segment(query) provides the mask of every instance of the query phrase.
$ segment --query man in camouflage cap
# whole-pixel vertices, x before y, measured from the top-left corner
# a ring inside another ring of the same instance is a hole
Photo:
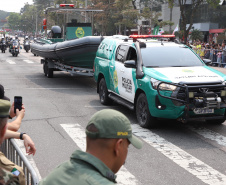
[[[41,181],[39,185],[90,185],[98,184],[99,185],[111,185],[116,183],[116,174],[120,168],[125,162],[127,156],[129,143],[138,149],[142,148],[142,142],[136,137],[132,133],[130,122],[126,116],[119,112],[114,110],[109,109],[105,109],[94,114],[91,118],[86,128],[86,152],[78,150],[73,153],[69,161],[62,164],[57,168],[42,181]]]
[[[8,100],[4,100],[0,99],[0,145],[3,142],[5,133],[7,128],[7,123],[9,115],[10,103]],[[19,185],[19,181],[18,177],[14,175],[10,172],[3,169],[0,169],[0,184],[3,185],[7,184],[14,185]]]

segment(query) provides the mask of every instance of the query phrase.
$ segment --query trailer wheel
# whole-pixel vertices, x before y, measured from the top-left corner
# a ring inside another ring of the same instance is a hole
[[[45,76],[49,77],[47,78],[52,78],[53,76],[53,69],[48,67],[48,63],[46,61],[43,66],[43,68]]]
[[[48,68],[46,61],[43,65],[43,71],[45,76],[47,76],[47,66]]]
[[[47,76],[48,78],[52,78],[53,76],[53,69],[52,68],[48,68],[47,72]]]

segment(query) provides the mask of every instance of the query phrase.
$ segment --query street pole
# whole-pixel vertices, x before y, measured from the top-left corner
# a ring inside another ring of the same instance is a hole
[[[37,39],[37,8],[36,11],[36,27],[35,36]]]
[[[87,23],[87,12],[85,12],[85,23]],[[85,9],[87,9],[87,0],[85,0]]]

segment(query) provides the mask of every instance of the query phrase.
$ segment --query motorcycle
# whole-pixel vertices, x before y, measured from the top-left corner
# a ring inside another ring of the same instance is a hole
[[[16,39],[15,41],[13,41],[10,47],[9,51],[12,55],[13,56],[17,57],[19,53],[19,47],[20,49],[19,43]]]
[[[24,42],[24,48],[26,51],[27,53],[30,49],[30,40],[29,42],[28,40]]]
[[[4,52],[5,54],[6,47],[7,49],[6,42],[3,40],[1,43],[1,47],[0,48],[3,54]]]

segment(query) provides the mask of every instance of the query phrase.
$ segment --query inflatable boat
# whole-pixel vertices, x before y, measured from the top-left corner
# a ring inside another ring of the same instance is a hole
[[[75,67],[87,68],[92,69],[97,50],[103,38],[102,36],[89,36],[81,38],[70,40],[62,42],[54,43],[50,43],[39,41],[37,41],[31,44],[31,52],[35,55],[41,56],[42,57],[46,60],[56,61],[61,63],[67,65]]]

